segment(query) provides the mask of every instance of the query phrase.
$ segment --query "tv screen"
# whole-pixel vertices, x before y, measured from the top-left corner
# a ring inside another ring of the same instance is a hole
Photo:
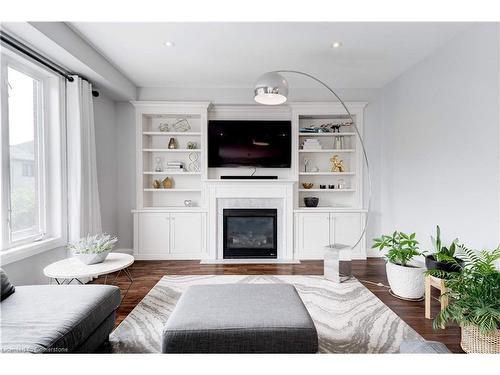
[[[242,121],[210,120],[208,126],[208,167],[229,167],[248,166],[268,168],[289,168],[291,164],[291,121]]]

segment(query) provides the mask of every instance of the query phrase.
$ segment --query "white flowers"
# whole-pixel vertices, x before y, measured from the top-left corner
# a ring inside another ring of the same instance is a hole
[[[114,245],[117,241],[117,237],[112,237],[106,233],[92,236],[88,235],[73,243],[68,246],[68,249],[72,251],[75,254],[98,254],[109,251],[113,248]]]

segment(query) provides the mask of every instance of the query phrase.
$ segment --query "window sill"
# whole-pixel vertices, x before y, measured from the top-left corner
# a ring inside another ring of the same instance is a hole
[[[48,251],[56,249],[60,247],[66,246],[66,241],[62,238],[49,238],[45,240],[15,247],[4,251],[0,251],[0,263],[2,266],[22,260]]]

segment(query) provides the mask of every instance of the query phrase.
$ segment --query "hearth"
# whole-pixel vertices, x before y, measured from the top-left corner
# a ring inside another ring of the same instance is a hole
[[[277,209],[223,209],[223,255],[224,259],[252,258],[277,258]]]

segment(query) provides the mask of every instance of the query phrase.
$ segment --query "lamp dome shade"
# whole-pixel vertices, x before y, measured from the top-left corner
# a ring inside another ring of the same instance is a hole
[[[254,98],[256,102],[261,104],[268,105],[277,105],[285,103],[287,99],[288,93],[288,83],[286,79],[278,73],[274,72],[266,73],[259,77],[255,84],[254,92],[255,96]]]

